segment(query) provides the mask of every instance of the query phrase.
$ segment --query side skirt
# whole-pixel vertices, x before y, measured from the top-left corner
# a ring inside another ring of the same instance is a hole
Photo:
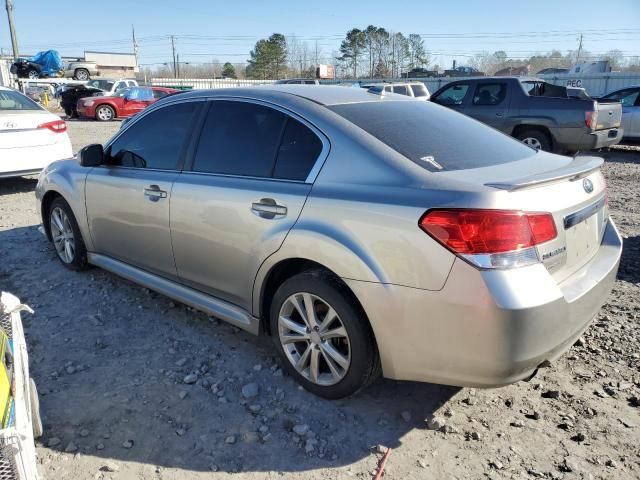
[[[259,326],[260,320],[235,305],[148,272],[103,255],[88,252],[88,259],[89,263],[171,298],[229,323],[258,336],[260,330]]]

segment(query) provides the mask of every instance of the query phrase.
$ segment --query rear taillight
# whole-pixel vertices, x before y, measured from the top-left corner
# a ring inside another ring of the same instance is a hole
[[[585,114],[585,124],[589,129],[594,130],[596,129],[598,113],[597,111],[586,111]]]
[[[67,127],[65,122],[61,120],[57,120],[49,122],[38,125],[38,129],[46,129],[50,130],[55,133],[62,133],[66,131]]]
[[[428,211],[420,220],[419,225],[423,230],[454,253],[483,268],[508,268],[537,263],[539,260],[535,246],[554,239],[557,235],[554,219],[550,213],[527,213],[519,211],[474,209],[438,209]]]

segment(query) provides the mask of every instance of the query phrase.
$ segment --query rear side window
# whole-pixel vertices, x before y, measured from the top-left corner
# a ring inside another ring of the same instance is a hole
[[[449,106],[454,105],[462,105],[464,99],[466,95],[469,88],[469,84],[457,84],[448,87],[432,99],[434,101],[440,104]]]
[[[186,142],[197,104],[196,102],[186,102],[181,104],[166,106],[147,115],[129,128],[119,137],[114,141],[109,150],[109,164],[119,166],[141,168],[171,170],[177,169],[179,163],[182,150]]]
[[[479,84],[476,89],[473,99],[473,105],[486,106],[499,105],[505,99],[507,90],[505,83],[496,83],[492,84]]]
[[[410,96],[410,94],[408,91],[408,87],[405,85],[397,85],[393,87],[393,93],[405,95]]]
[[[414,97],[425,97],[428,95],[426,87],[424,85],[412,84],[411,86],[412,92],[413,90]]]
[[[322,143],[315,133],[300,122],[292,118],[289,118],[285,129],[279,149],[273,177],[281,179],[304,181],[308,176],[322,150]]]
[[[209,111],[201,135],[193,167],[193,171],[222,174],[258,177],[271,177],[280,141],[287,116],[280,111],[260,105],[239,101],[214,101]]]
[[[428,102],[390,102],[369,102],[335,105],[328,108],[350,121],[399,153],[426,169],[435,172],[477,168],[517,161],[535,154],[531,148],[469,117]]]
[[[628,107],[636,105],[638,103],[638,99],[640,95],[640,89],[635,90],[624,90],[607,95],[603,98],[613,100],[619,100],[623,106]]]

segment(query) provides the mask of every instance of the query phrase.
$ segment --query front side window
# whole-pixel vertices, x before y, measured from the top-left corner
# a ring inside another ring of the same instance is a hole
[[[115,89],[116,91],[125,88],[127,88],[127,86],[126,82],[122,81],[117,83]]]
[[[36,110],[43,110],[38,104],[22,94],[11,90],[0,90],[0,111],[13,111]]]
[[[492,84],[481,84],[477,86],[473,99],[473,105],[484,106],[489,106],[498,105],[506,98],[506,84],[502,83],[494,83]]]
[[[466,95],[469,88],[469,84],[464,83],[462,84],[456,84],[449,87],[444,90],[434,98],[431,99],[439,104],[449,106],[458,105],[462,105],[464,99]]]
[[[190,128],[197,106],[197,102],[185,102],[185,103],[167,106],[150,113],[134,124],[112,143],[108,150],[108,164],[116,166],[153,169],[173,170],[178,168],[181,154],[189,136]]]
[[[261,105],[239,101],[214,101],[205,120],[193,166],[194,171],[211,173],[258,177],[271,177],[280,140],[287,117],[283,112]]]
[[[628,107],[636,105],[637,100],[640,95],[640,88],[635,90],[624,90],[612,93],[604,97],[606,99],[615,100],[619,100],[624,107]]]

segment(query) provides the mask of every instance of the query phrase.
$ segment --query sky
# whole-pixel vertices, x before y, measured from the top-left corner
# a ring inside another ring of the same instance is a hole
[[[175,35],[176,51],[183,62],[245,62],[255,42],[276,32],[308,41],[311,47],[318,41],[323,62],[330,63],[346,32],[355,26],[362,29],[371,24],[397,32],[422,34],[433,62],[448,68],[454,58],[462,65],[477,52],[503,50],[514,59],[558,49],[562,51],[577,49],[579,34],[583,33],[583,48],[595,54],[618,48],[627,56],[640,56],[640,0],[540,0],[519,2],[514,0],[440,0],[368,1],[329,0],[319,1],[249,0],[138,0],[82,1],[14,0],[14,15],[20,53],[29,54],[54,47],[64,56],[82,56],[85,50],[119,52],[132,52],[132,24],[138,41],[140,64],[158,65],[171,60],[171,35]],[[0,46],[5,54],[10,53],[11,44],[4,7],[4,1],[0,1]]]

